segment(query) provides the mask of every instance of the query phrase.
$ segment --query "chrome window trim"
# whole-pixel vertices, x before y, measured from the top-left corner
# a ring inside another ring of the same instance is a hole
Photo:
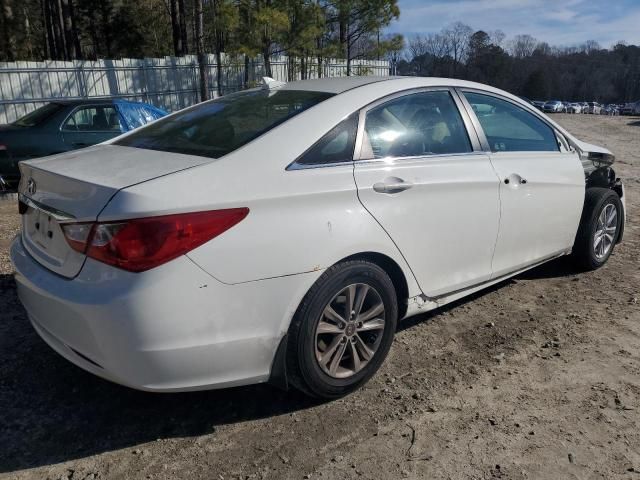
[[[353,163],[356,165],[364,165],[380,163],[384,163],[388,165],[395,165],[407,161],[407,162],[417,160],[423,161],[438,160],[442,158],[478,156],[486,156],[488,152],[480,151],[471,151],[469,152],[465,152],[442,154],[434,154],[414,156],[398,157],[389,157],[357,160]]]
[[[75,114],[78,110],[87,108],[98,107],[110,107],[114,109],[118,115],[119,120],[122,120],[122,118],[119,110],[114,103],[106,103],[102,104],[85,104],[76,106],[64,119],[60,124],[59,131],[63,133],[119,133],[121,134],[126,132],[122,130],[122,123],[119,131],[111,130],[75,130],[65,129],[64,126],[70,117]]]
[[[394,93],[378,99],[364,107],[360,111],[360,113],[354,153],[354,161],[357,163],[365,161],[387,161],[390,159],[409,159],[439,157],[455,155],[468,155],[478,151],[482,151],[477,134],[470,119],[462,107],[453,87],[444,86],[418,87]],[[362,149],[366,116],[369,111],[381,105],[405,96],[434,91],[445,91],[449,93],[462,119],[472,150],[468,152],[457,152],[453,154],[436,154],[406,157],[389,157],[381,159],[362,158]]]
[[[456,87],[457,92],[464,104],[468,114],[471,116],[472,120],[486,152],[491,154],[502,153],[574,153],[572,152],[563,152],[558,144],[558,151],[540,150],[531,150],[519,151],[515,150],[506,152],[492,152],[484,131],[475,112],[466,98],[464,94],[466,92],[475,93],[496,98],[509,103],[531,114],[541,121],[552,130],[556,139],[560,134],[564,139],[564,135],[553,125],[549,122],[541,112],[531,105],[523,102],[522,104],[516,102],[511,99],[500,94],[480,89],[467,87]]]
[[[285,170],[288,171],[294,171],[310,169],[324,168],[342,166],[348,166],[353,167],[354,161],[352,160],[347,160],[339,162],[335,162],[320,164],[308,164],[300,163],[296,160],[287,166]]]
[[[353,165],[353,153],[351,159],[346,159],[343,161],[332,162],[320,164],[309,164],[301,163],[300,159],[304,157],[311,149],[336,127],[356,113],[357,112],[352,112],[341,119],[333,126],[328,131],[324,133],[310,146],[285,168],[285,171],[296,170],[302,170],[312,168],[323,168],[342,165]],[[359,123],[356,132],[356,140],[354,143],[354,151],[357,144],[357,133],[359,129]],[[360,117],[358,117],[358,123],[360,121]]]
[[[473,121],[474,117],[469,115],[464,106],[464,98],[459,95],[455,87],[444,85],[425,87],[416,87],[393,93],[377,99],[358,110],[358,124],[353,159],[340,162],[334,162],[323,164],[302,164],[297,161],[309,150],[307,149],[285,168],[286,171],[291,171],[342,166],[348,166],[353,167],[357,164],[364,164],[395,161],[397,160],[436,159],[444,157],[487,154],[481,143],[481,137]],[[401,97],[414,94],[434,91],[448,91],[461,117],[473,151],[447,154],[438,154],[404,157],[390,157],[375,159],[361,159],[361,152],[364,133],[364,123],[366,119],[366,113],[377,106]],[[343,118],[316,141],[320,140],[336,126],[353,114],[354,112]]]

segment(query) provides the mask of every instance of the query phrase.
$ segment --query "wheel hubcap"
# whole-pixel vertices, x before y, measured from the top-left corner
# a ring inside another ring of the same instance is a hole
[[[380,295],[374,288],[366,284],[358,283],[348,286],[335,295],[325,307],[317,325],[315,337],[315,354],[319,365],[325,373],[335,378],[346,378],[354,375],[363,369],[371,360],[375,354],[381,342],[385,326],[385,313],[384,304]]]
[[[610,251],[614,243],[617,227],[617,211],[615,205],[611,204],[607,204],[602,210],[599,216],[594,237],[593,247],[596,258],[600,260],[604,258]]]

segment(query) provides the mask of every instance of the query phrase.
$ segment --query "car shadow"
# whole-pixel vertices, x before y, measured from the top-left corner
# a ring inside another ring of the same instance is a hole
[[[627,125],[632,126],[640,126],[640,120],[637,120],[629,122],[628,121]]]
[[[114,384],[94,376],[73,365],[55,353],[37,336],[17,298],[13,276],[0,274],[0,446],[0,473],[53,464],[166,438],[192,436],[214,433],[217,426],[280,415],[312,407],[320,403],[294,391],[286,392],[267,385],[260,385],[213,391],[164,394],[141,392]]]
[[[214,434],[217,426],[276,416],[314,407],[320,402],[293,391],[285,392],[267,385],[260,385],[213,391],[166,394],[140,392],[105,381],[71,364],[48,347],[33,330],[17,297],[13,276],[0,274],[0,446],[0,473],[54,464],[101,453],[134,446],[159,439]],[[562,262],[556,261],[505,281],[437,310],[410,318],[398,325],[401,331],[429,320],[435,315],[473,301],[520,278],[532,279],[571,275],[569,267]]]

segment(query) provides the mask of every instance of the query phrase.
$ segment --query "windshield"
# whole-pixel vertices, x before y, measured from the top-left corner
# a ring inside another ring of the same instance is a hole
[[[33,111],[13,122],[13,125],[24,127],[31,127],[36,126],[46,121],[50,117],[62,109],[63,105],[55,103],[49,103]]]
[[[228,95],[224,97],[198,105],[156,122],[116,142],[117,145],[218,158],[235,150],[287,120],[334,95],[322,92],[284,90],[279,91],[256,89]]]

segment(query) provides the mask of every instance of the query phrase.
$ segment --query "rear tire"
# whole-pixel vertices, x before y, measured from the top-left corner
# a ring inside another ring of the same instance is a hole
[[[619,236],[624,212],[621,201],[616,192],[606,188],[591,188],[586,190],[583,210],[581,219],[574,245],[572,255],[575,264],[583,270],[596,270],[605,264],[612,253]]]
[[[292,385],[310,396],[328,399],[339,398],[352,392],[367,382],[377,371],[387,356],[395,334],[398,314],[397,298],[393,283],[387,273],[376,264],[362,260],[353,260],[340,263],[329,268],[316,282],[305,296],[292,321],[289,331],[287,353],[287,376]]]

